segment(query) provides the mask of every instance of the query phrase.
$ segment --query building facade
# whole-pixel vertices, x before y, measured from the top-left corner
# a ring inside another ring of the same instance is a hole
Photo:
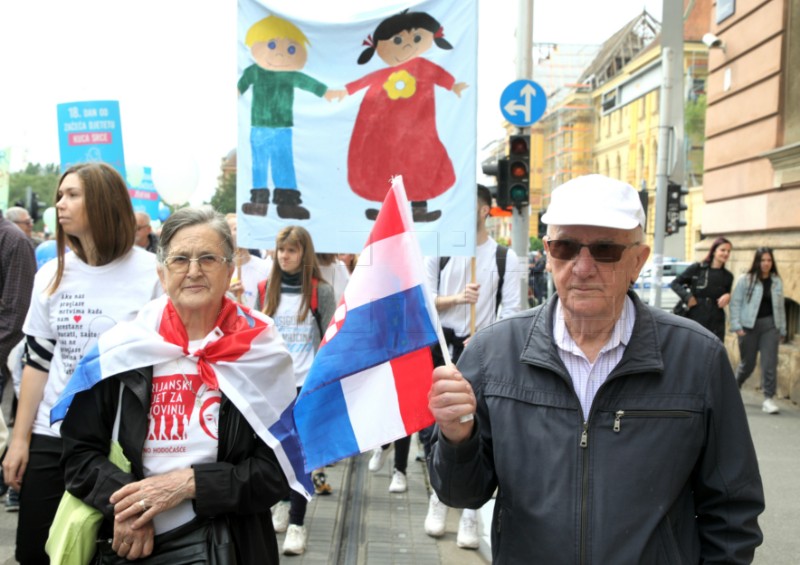
[[[800,43],[800,3],[796,0],[717,0],[710,29],[719,41],[710,49],[706,128],[702,231],[709,239],[723,234],[734,246],[729,268],[737,276],[749,269],[756,247],[773,247],[777,267],[784,283],[789,341],[780,346],[778,395],[800,401],[800,348],[797,337],[800,327],[800,152]],[[727,345],[733,361],[738,362],[738,351],[734,337],[730,335]]]

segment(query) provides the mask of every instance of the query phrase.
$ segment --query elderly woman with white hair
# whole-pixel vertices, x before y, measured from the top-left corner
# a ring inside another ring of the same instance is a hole
[[[133,559],[145,563],[207,563],[211,552],[222,553],[224,563],[278,563],[277,544],[269,509],[286,495],[290,485],[301,490],[282,441],[280,417],[291,404],[295,392],[291,357],[270,318],[226,298],[233,269],[233,238],[224,217],[212,210],[184,208],[174,213],[163,225],[158,253],[158,273],[167,296],[149,303],[132,323],[119,325],[105,335],[76,371],[70,390],[51,416],[57,419],[76,390],[62,427],[64,462],[67,490],[104,514],[100,537],[110,540],[98,546],[100,563],[122,563]],[[107,459],[117,410],[122,411],[118,440],[132,467],[126,474]]]

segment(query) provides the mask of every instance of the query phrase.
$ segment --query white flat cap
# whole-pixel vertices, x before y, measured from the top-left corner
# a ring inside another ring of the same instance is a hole
[[[632,229],[640,225],[645,228],[645,215],[638,192],[630,184],[598,174],[590,174],[572,179],[553,190],[550,203],[546,212],[542,217],[542,222],[551,225],[583,225],[623,229]]]

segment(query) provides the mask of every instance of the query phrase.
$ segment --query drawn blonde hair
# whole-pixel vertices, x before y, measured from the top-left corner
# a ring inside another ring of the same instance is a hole
[[[271,15],[257,22],[250,27],[246,35],[245,41],[246,47],[251,47],[256,43],[263,42],[278,38],[284,38],[305,46],[311,44],[303,32],[296,26],[290,22],[277,16]]]

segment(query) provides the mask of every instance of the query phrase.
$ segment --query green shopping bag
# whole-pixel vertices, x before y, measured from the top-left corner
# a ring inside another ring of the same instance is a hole
[[[103,517],[101,512],[65,491],[61,500],[51,527],[45,549],[52,563],[63,565],[88,565],[96,551],[96,540]],[[126,473],[131,471],[130,461],[126,458],[118,441],[121,404],[124,386],[121,383],[119,399],[108,459]]]

